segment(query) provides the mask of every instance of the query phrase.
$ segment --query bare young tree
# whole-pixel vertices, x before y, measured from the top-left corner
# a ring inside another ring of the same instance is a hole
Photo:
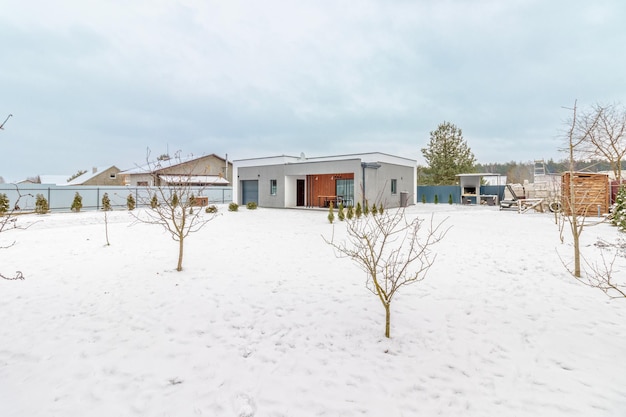
[[[432,247],[442,239],[450,228],[444,229],[443,222],[434,225],[432,217],[429,230],[423,232],[423,220],[416,217],[412,220],[407,219],[405,208],[384,210],[382,214],[357,217],[345,221],[347,236],[345,241],[336,241],[334,235],[329,239],[322,237],[334,250],[337,257],[352,259],[367,275],[366,287],[377,296],[385,310],[385,337],[390,338],[391,304],[394,296],[400,288],[423,280],[428,270],[433,264],[436,257],[432,252]]]
[[[147,187],[148,195],[141,199],[142,205],[149,207],[144,210],[133,211],[135,218],[141,222],[160,225],[166,230],[174,241],[178,242],[178,260],[176,270],[181,272],[183,268],[184,242],[189,235],[200,230],[210,221],[216,217],[217,213],[209,213],[196,206],[196,197],[203,191],[203,187],[195,184],[202,183],[196,178],[203,173],[204,167],[195,166],[192,162],[184,166],[178,153],[174,158],[160,159],[153,163],[148,162],[148,166],[152,176],[152,184]]]
[[[601,104],[595,104],[590,110],[582,114],[581,120],[581,124],[589,133],[585,139],[585,151],[592,157],[606,160],[609,162],[619,185],[621,182],[621,170],[622,162],[626,155],[626,109],[620,105],[616,104],[603,105]]]
[[[578,204],[574,172],[575,170],[575,162],[577,154],[583,151],[584,146],[590,138],[591,132],[595,130],[598,124],[599,116],[598,114],[595,121],[587,118],[579,118],[577,111],[577,103],[575,100],[573,108],[569,109],[573,112],[568,122],[568,129],[566,134],[569,165],[568,189],[567,195],[562,198],[563,210],[561,216],[562,222],[560,227],[565,227],[563,223],[568,223],[573,238],[574,258],[574,264],[573,268],[570,272],[577,278],[581,278],[581,268],[580,237],[584,228],[586,213],[578,215]]]
[[[104,215],[105,234],[106,242],[106,246],[110,246],[109,236],[108,229],[108,218],[107,213],[112,210],[110,199],[108,195],[108,193],[104,193],[103,197],[102,198],[102,208]]]
[[[17,210],[19,210],[19,202],[22,197],[22,195],[16,185],[16,189],[18,197],[11,208],[9,208],[0,212],[0,234],[8,231],[12,229],[25,229],[29,227],[22,227],[17,224]],[[23,280],[24,277],[21,271],[16,271],[16,275],[12,277],[10,276],[6,276],[0,273],[0,278],[7,280]],[[6,245],[0,245],[0,249],[7,249],[13,246],[16,242],[14,241]]]

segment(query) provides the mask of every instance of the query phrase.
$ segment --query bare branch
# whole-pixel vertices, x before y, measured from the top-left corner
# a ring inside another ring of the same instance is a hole
[[[15,186],[18,197],[11,208],[7,210],[8,200],[4,194],[2,196],[5,204],[0,211],[0,233],[15,229],[26,229],[34,224],[34,222],[25,227],[17,224],[17,212],[20,210],[19,205],[20,200],[23,196],[20,192],[19,187]],[[8,277],[0,273],[0,278],[8,280],[24,280],[23,273],[18,270],[15,277]],[[14,241],[7,245],[0,246],[0,249],[7,249],[15,245],[16,241]]]

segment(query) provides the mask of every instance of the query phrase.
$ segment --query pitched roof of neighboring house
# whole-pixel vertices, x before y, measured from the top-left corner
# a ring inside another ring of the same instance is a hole
[[[68,185],[67,179],[71,177],[71,175],[51,175],[45,174],[47,175],[39,175],[40,183],[43,184]]]
[[[145,174],[159,171],[167,168],[171,168],[180,165],[196,160],[212,156],[226,162],[226,159],[214,154],[209,154],[207,155],[180,157],[173,157],[169,159],[152,161],[121,172],[119,174]]]
[[[161,179],[169,183],[191,183],[198,184],[198,183],[214,185],[228,185],[229,181],[224,178],[220,176],[202,175],[186,176],[188,175],[158,175]]]
[[[109,166],[101,167],[94,167],[90,172],[86,172],[70,181],[63,184],[57,184],[60,185],[80,185],[93,178],[112,168],[116,168],[114,164]]]

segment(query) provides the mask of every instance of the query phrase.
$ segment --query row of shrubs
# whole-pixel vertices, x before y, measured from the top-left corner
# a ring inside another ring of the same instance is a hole
[[[361,202],[357,202],[356,208],[351,205],[344,207],[343,203],[339,203],[337,210],[337,217],[340,221],[344,221],[346,219],[350,220],[354,218],[354,217],[359,218],[363,216],[383,214],[384,210],[383,206],[381,203],[378,208],[374,203],[370,209],[367,199],[363,208],[360,203]],[[330,223],[333,223],[335,219],[334,209],[334,205],[331,201],[329,207],[329,212],[327,217]]]
[[[35,213],[40,214],[46,214],[49,210],[49,205],[47,199],[41,194],[37,194],[35,202]],[[0,193],[0,216],[9,212],[10,203],[8,197],[5,193]],[[77,191],[70,208],[74,212],[78,212],[83,208],[82,197]],[[102,196],[102,210],[107,211],[112,210],[111,202],[107,192]],[[130,211],[136,209],[136,201],[132,194],[129,194],[126,201],[127,209]],[[205,210],[206,213],[216,213],[219,209],[214,205],[208,205]],[[231,202],[227,210],[235,212],[238,211],[239,207],[238,203]],[[158,200],[155,194],[150,201],[150,205],[154,210],[158,205]],[[246,208],[250,210],[255,210],[258,206],[256,202],[250,202],[246,204]],[[194,196],[189,197],[193,205]],[[177,198],[175,193],[173,199]]]
[[[238,203],[232,202],[229,205],[228,210],[231,211],[235,212],[238,211],[239,207]],[[249,202],[246,204],[246,208],[249,210],[254,210],[258,208],[258,204],[255,202]]]
[[[439,199],[439,197],[436,193],[434,196],[434,204],[438,204],[440,202]],[[452,194],[449,194],[448,200],[448,204],[453,204],[453,198]],[[425,204],[426,203],[427,203],[426,195],[424,194],[422,194],[421,202]]]

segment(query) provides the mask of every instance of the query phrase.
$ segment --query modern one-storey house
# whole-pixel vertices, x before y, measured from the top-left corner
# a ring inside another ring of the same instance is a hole
[[[303,153],[300,157],[280,156],[237,160],[233,161],[234,178],[233,185],[233,195],[237,203],[244,204],[255,202],[262,207],[280,208],[289,207],[327,207],[332,202],[336,208],[339,203],[355,206],[359,201],[363,205],[366,200],[371,204],[382,204],[387,208],[397,207],[415,203],[416,171],[416,160],[380,153],[357,154],[307,158]]]

